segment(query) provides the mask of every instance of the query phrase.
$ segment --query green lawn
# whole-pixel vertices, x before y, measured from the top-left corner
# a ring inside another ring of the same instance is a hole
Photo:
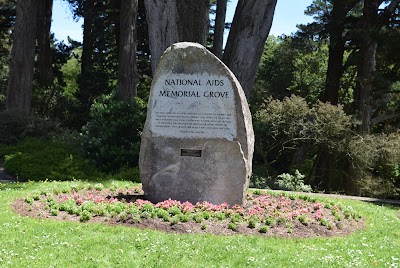
[[[337,201],[345,205],[350,205],[367,219],[367,228],[347,237],[339,238],[290,239],[243,236],[182,235],[168,234],[150,230],[140,230],[133,228],[110,226],[99,224],[77,223],[28,218],[17,215],[11,210],[11,204],[15,198],[24,197],[35,192],[70,186],[71,182],[45,182],[41,183],[0,184],[0,203],[4,205],[0,212],[0,267],[400,267],[400,220],[397,216],[399,208],[386,205],[378,205],[356,201],[344,200]],[[118,185],[126,185],[128,182],[111,182]]]

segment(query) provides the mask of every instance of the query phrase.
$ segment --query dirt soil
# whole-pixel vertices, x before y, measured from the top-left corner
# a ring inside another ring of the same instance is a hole
[[[269,229],[267,233],[259,233],[259,226],[253,229],[248,227],[246,223],[241,224],[237,224],[237,230],[233,231],[227,228],[230,220],[215,221],[217,220],[203,220],[200,224],[191,220],[174,224],[162,220],[158,218],[140,219],[133,219],[129,214],[125,219],[121,219],[117,216],[94,216],[88,221],[81,224],[100,223],[111,225],[117,225],[142,229],[148,229],[181,234],[203,234],[226,235],[253,235],[269,237],[292,237],[300,238],[345,236],[366,227],[363,219],[356,220],[344,219],[337,221],[332,215],[325,218],[333,223],[330,229],[322,225],[317,221],[312,221],[306,225],[297,220],[293,220],[291,225],[280,224],[274,223]],[[24,199],[17,199],[12,205],[14,211],[22,215],[29,217],[67,221],[80,222],[80,216],[75,215],[71,215],[63,211],[59,211],[57,216],[53,216],[48,209],[45,209],[45,198],[43,195],[40,200],[35,202],[31,205],[26,203]],[[116,197],[127,202],[133,202],[137,199],[143,199],[142,193],[135,193],[130,195],[118,196]],[[296,200],[297,203],[301,202],[312,203],[303,200]],[[251,195],[247,198],[252,199]]]

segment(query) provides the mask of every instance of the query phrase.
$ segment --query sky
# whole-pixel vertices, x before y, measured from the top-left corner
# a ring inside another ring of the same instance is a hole
[[[299,24],[305,24],[312,21],[312,17],[304,15],[304,11],[308,5],[312,4],[312,0],[278,0],[270,33],[270,35],[279,36],[283,34],[289,35],[297,30],[296,25]],[[64,39],[67,44],[67,37],[69,36],[74,40],[82,42],[82,27],[83,20],[79,20],[78,22],[74,22],[72,14],[69,8],[68,3],[62,0],[54,0],[53,19],[51,31],[55,33],[55,38],[60,41]],[[237,3],[238,0],[231,0],[228,5],[227,16],[227,21],[232,21]]]

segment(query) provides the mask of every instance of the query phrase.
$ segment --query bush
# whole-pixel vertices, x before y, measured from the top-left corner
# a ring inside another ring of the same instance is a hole
[[[313,191],[310,185],[305,185],[303,180],[305,176],[301,174],[298,170],[296,170],[294,175],[293,175],[286,173],[282,174],[278,176],[278,180],[276,182],[277,187],[281,190],[294,191],[309,192]]]
[[[259,173],[256,174],[256,171],[254,171],[250,178],[249,186],[250,188],[263,189],[271,189],[271,185],[273,185],[273,180],[270,178],[266,178],[262,176],[258,175]]]
[[[259,185],[270,185],[268,177],[275,177],[279,174],[285,173],[297,169],[307,175],[307,182],[317,187],[326,187],[322,183],[325,179],[334,180],[343,175],[343,159],[347,151],[348,140],[354,135],[351,116],[346,115],[342,107],[320,102],[311,105],[303,98],[294,95],[283,100],[267,100],[253,116],[253,122],[255,134],[255,146],[254,163],[256,175],[263,180],[254,181]],[[329,159],[331,165],[327,167],[321,165],[324,150],[333,156]],[[342,185],[336,182],[334,191]],[[256,173],[262,166],[266,171]],[[329,174],[320,175],[322,170]]]
[[[108,172],[114,172],[127,167],[137,166],[140,146],[140,137],[144,124],[146,113],[146,105],[141,99],[136,98],[135,103],[131,104],[117,100],[114,95],[107,95],[102,97],[93,104],[90,111],[90,117],[89,121],[82,129],[82,148],[88,159],[92,160],[100,170]]]
[[[344,151],[346,146],[346,139],[354,133],[351,131],[352,123],[352,118],[344,113],[342,107],[320,102],[310,107],[304,98],[293,96],[286,98],[282,101],[269,99],[253,116],[253,122],[256,139],[255,142],[255,162],[266,164],[274,163],[274,167],[277,171],[272,173],[271,166],[269,171],[271,175],[286,172],[292,168],[287,163],[303,164],[305,159],[314,157],[319,145],[323,145],[335,152]]]
[[[59,127],[55,122],[38,117],[34,115],[30,115],[13,111],[4,111],[0,113],[0,121],[2,125],[0,129],[0,144],[14,144],[26,137],[50,137],[52,134],[61,132]]]
[[[92,179],[100,175],[84,158],[79,149],[59,140],[47,140],[35,138],[27,138],[16,145],[3,147],[0,152],[5,159],[4,167],[6,171],[24,180],[30,180],[34,181],[45,180]]]
[[[0,112],[0,121],[2,125],[0,129],[0,143],[5,144],[12,144],[16,142],[26,135],[26,127],[29,123],[28,116],[18,113],[4,112]]]
[[[400,178],[399,174],[400,152],[400,133],[393,133],[389,135],[383,134],[375,134],[356,136],[349,141],[347,155],[351,164],[352,178],[358,191],[356,193],[361,195],[385,198],[398,198],[400,195]]]
[[[135,167],[131,168],[123,168],[116,173],[107,176],[107,179],[123,180],[125,181],[138,182],[138,184],[141,180],[140,179],[140,174],[139,169],[138,167]]]

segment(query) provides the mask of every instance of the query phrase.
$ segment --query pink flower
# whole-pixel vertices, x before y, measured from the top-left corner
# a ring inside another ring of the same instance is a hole
[[[64,194],[59,194],[58,196],[60,199],[61,203],[62,203],[69,200],[70,199],[72,198],[68,195]]]
[[[137,208],[142,209],[143,207],[143,205],[148,204],[154,205],[149,201],[140,199],[137,199],[135,202],[135,204],[139,207]]]
[[[291,220],[301,215],[300,211],[296,210],[292,211],[289,215],[289,219]]]
[[[321,203],[315,203],[314,206],[314,210],[319,210],[323,208],[325,206]]]
[[[117,198],[112,198],[114,197],[110,198],[108,202],[111,204],[116,203],[119,201]]]
[[[318,220],[322,219],[323,217],[323,213],[321,209],[318,209],[315,214],[315,218]]]
[[[83,198],[79,197],[75,199],[76,203],[76,204],[80,205],[84,202]]]
[[[182,204],[179,201],[173,200],[169,198],[168,200],[163,201],[156,204],[155,207],[160,207],[166,210],[167,210],[172,207],[176,206],[178,207]]]
[[[184,213],[193,211],[195,208],[195,206],[189,202],[187,201],[185,202],[182,204],[181,204],[180,208]]]

